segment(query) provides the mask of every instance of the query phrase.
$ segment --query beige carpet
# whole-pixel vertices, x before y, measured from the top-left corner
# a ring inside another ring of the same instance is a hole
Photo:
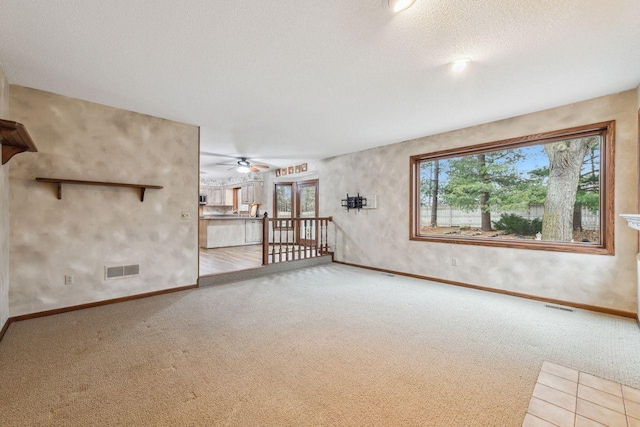
[[[543,303],[373,272],[332,264],[253,280],[183,292],[15,323],[0,344],[0,425],[127,425],[223,425],[258,426],[336,425],[521,426],[543,361],[547,360],[640,388],[640,330],[633,320],[582,311],[568,312],[546,308]]]

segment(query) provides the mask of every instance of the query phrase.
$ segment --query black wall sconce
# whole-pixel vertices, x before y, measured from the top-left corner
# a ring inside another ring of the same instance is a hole
[[[358,211],[363,207],[367,206],[367,199],[359,195],[359,193],[355,196],[349,196],[347,192],[347,197],[341,201],[341,206],[346,208],[348,212],[351,209],[358,209]]]

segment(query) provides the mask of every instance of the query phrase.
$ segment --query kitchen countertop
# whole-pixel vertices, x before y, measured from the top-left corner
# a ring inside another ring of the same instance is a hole
[[[245,216],[231,215],[212,215],[210,216],[200,216],[199,219],[208,220],[258,220],[261,218]]]

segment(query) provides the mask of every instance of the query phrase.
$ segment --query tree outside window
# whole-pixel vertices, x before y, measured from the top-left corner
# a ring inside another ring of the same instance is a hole
[[[412,177],[412,239],[458,243],[476,244],[608,254],[613,253],[613,216],[610,212],[613,201],[613,183],[605,178],[613,175],[613,122],[559,131],[534,137],[524,137],[442,152],[420,155],[411,157]]]

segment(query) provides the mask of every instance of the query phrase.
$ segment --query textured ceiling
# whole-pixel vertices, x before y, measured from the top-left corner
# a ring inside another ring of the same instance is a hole
[[[179,0],[3,0],[0,7],[0,64],[11,83],[202,126],[202,151],[230,155],[241,155],[275,165],[295,164],[297,160],[327,157],[517,115],[632,88],[640,82],[640,0],[417,0],[413,7],[395,16],[381,6],[381,0]],[[464,74],[454,75],[445,64],[459,57],[470,57],[474,61]],[[205,155],[202,169],[209,163],[229,160]]]

